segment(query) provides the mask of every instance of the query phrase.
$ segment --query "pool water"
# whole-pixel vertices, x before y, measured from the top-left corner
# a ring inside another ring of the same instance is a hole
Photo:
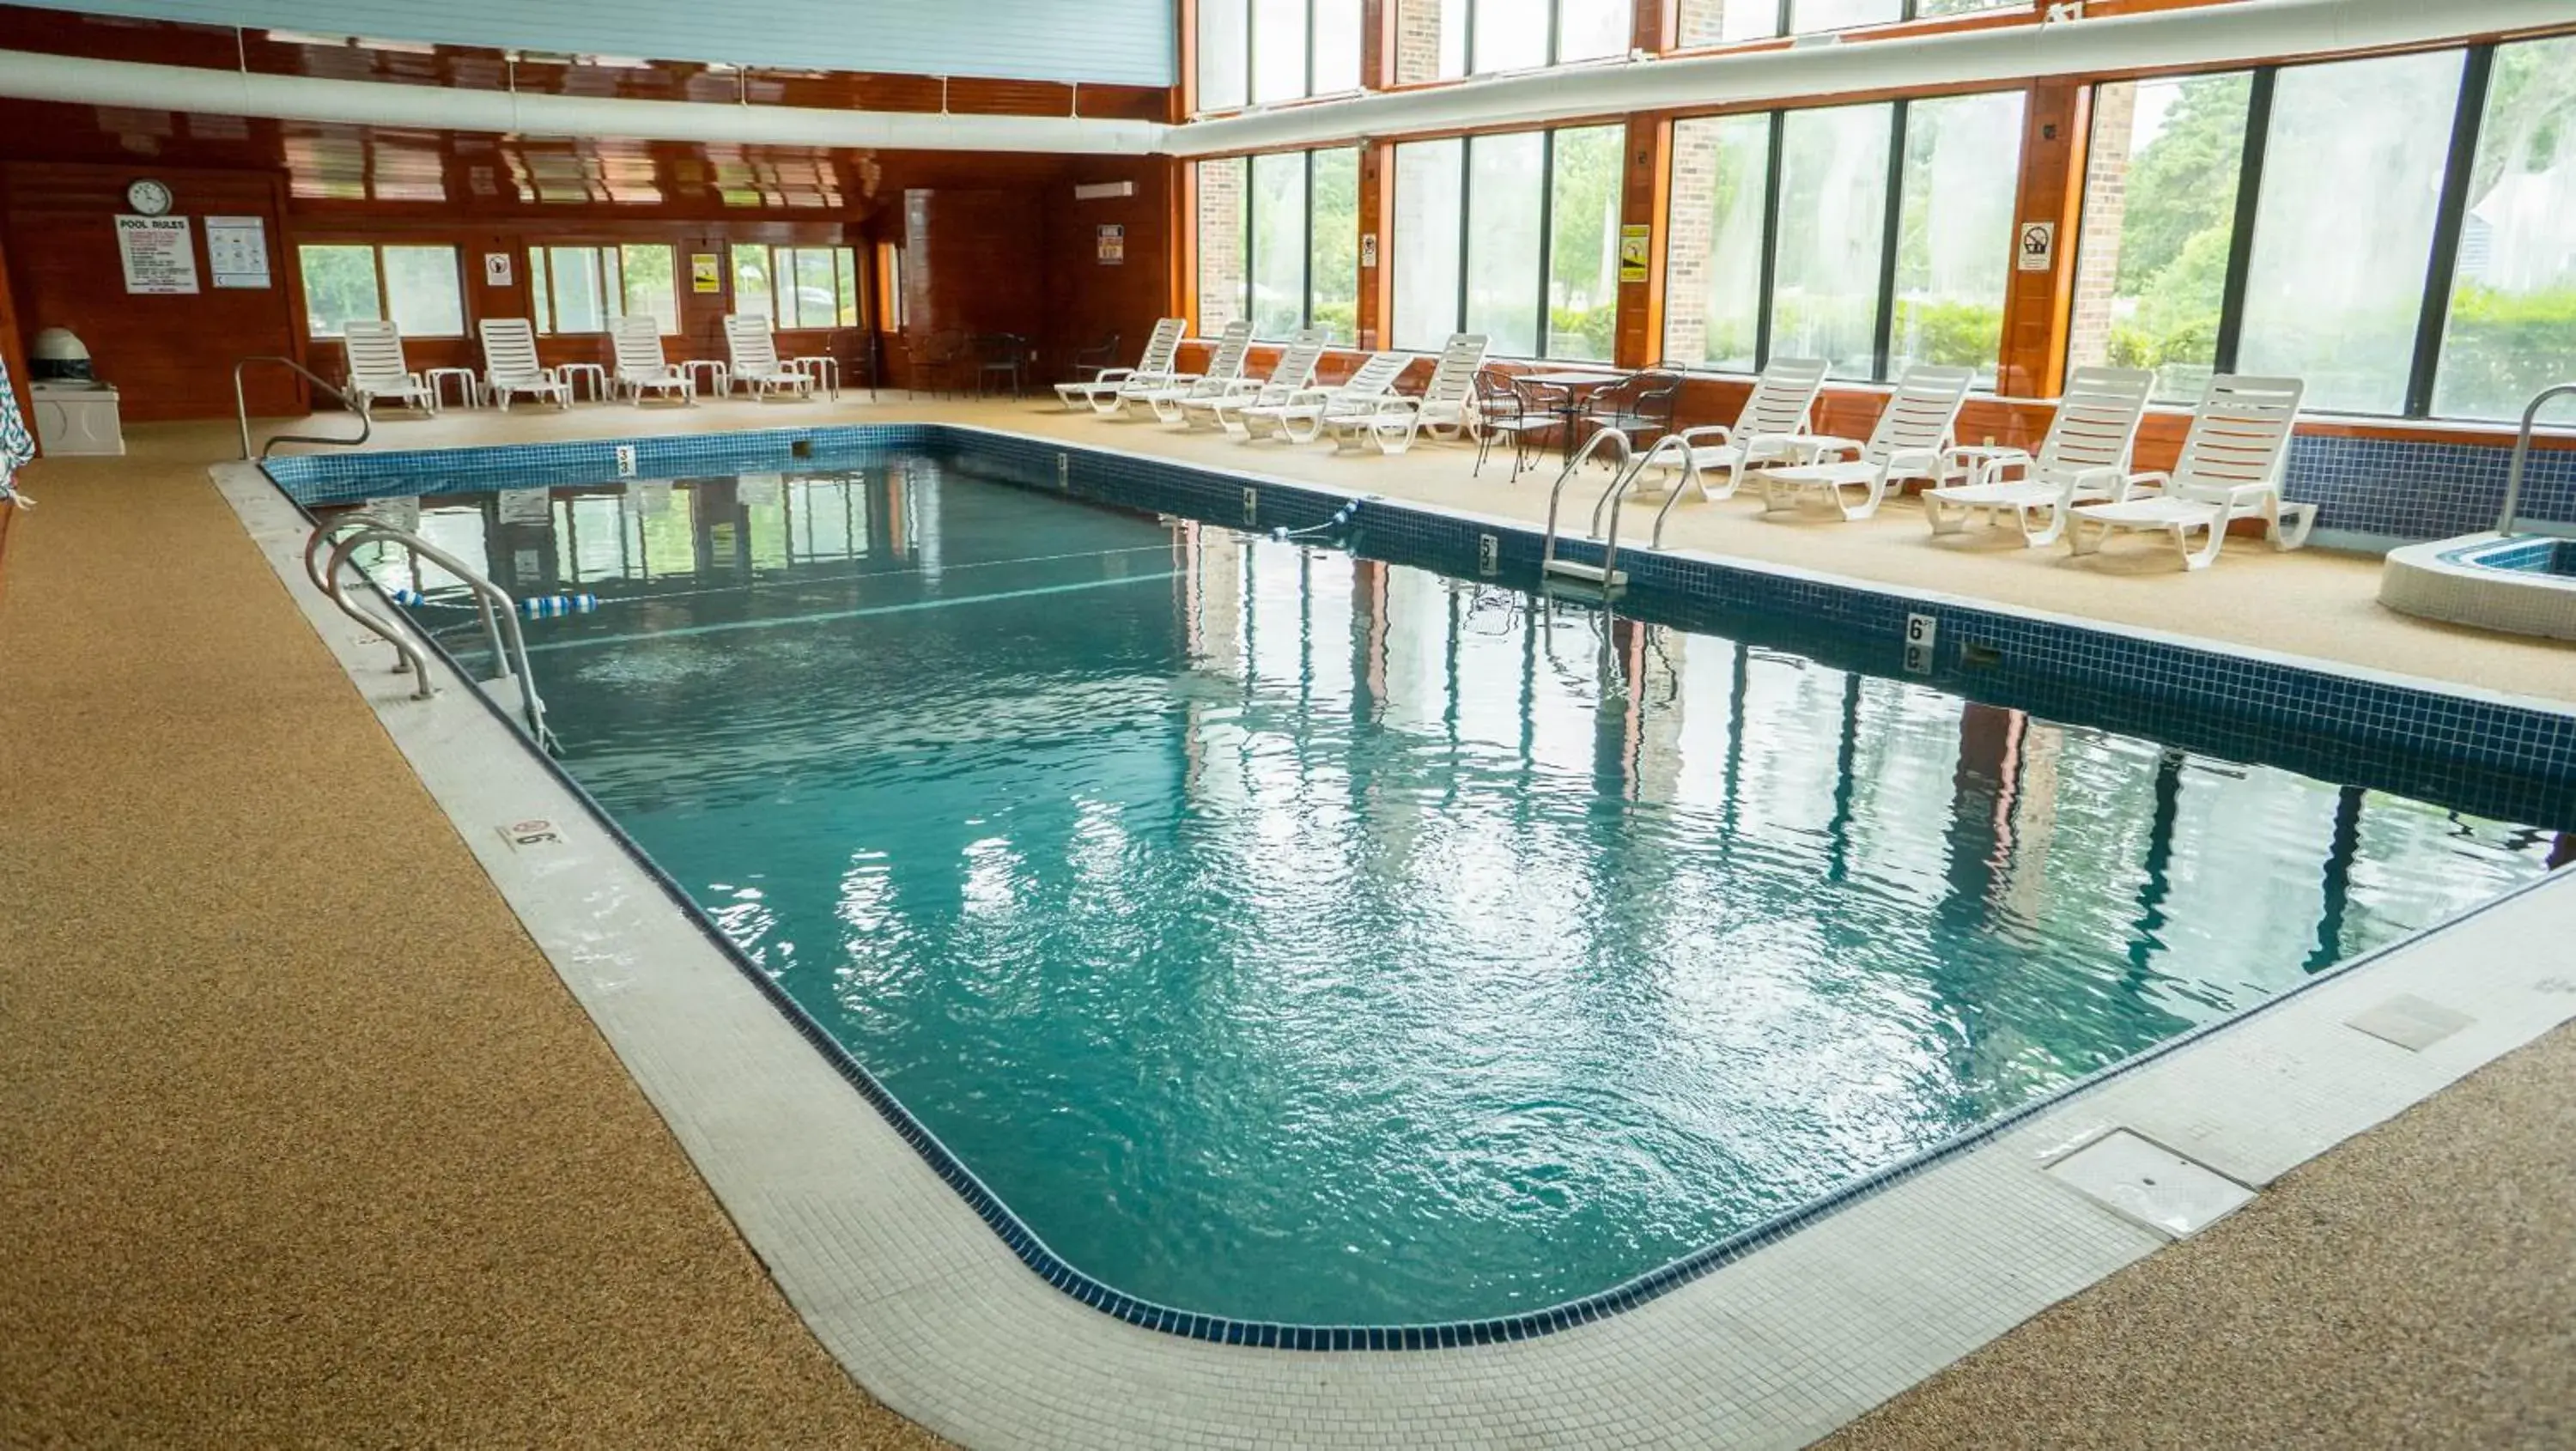
[[[1521,1314],[1616,1286],[2544,872],[2553,839],[2503,822],[1841,671],[1766,645],[1643,625],[1351,555],[1068,503],[921,458],[855,470],[423,499],[422,528],[518,593],[595,592],[599,609],[527,626],[565,767],[730,936],[1064,1260],[1129,1295],[1214,1316],[1324,1324],[1408,1324]],[[461,653],[477,639],[468,611],[421,609]]]

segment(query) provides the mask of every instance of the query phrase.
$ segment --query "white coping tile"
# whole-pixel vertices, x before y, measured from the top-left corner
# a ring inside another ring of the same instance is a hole
[[[1531,1341],[1438,1351],[1317,1353],[1234,1348],[1145,1331],[1086,1308],[1036,1277],[690,921],[472,690],[449,675],[436,699],[416,703],[385,669],[387,647],[362,638],[303,577],[301,516],[252,467],[217,468],[218,485],[407,758],[820,1341],[862,1385],[896,1410],[968,1446],[1802,1445],[2165,1241],[2050,1179],[2045,1164],[2112,1128],[2126,1127],[2256,1186],[2576,1014],[2576,972],[2553,968],[2553,948],[2576,932],[2576,875],[2531,887],[2174,1050],[1634,1310]],[[2474,1022],[2415,1054],[2350,1029],[2344,1019],[2406,990],[2470,1016]],[[515,852],[494,828],[535,815],[562,825],[561,851]]]

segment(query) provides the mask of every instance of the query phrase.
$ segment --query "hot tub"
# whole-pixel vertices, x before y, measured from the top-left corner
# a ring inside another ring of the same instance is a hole
[[[2576,641],[2576,539],[2527,533],[2508,535],[2488,532],[2399,548],[2386,557],[2380,601],[2392,609],[2426,618],[2508,632]]]

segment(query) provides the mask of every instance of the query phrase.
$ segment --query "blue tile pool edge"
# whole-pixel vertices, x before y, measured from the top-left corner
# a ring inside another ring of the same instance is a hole
[[[2292,988],[2184,1032],[1702,1249],[1608,1289],[1537,1311],[1480,1320],[1402,1325],[1340,1325],[1250,1321],[1180,1310],[1129,1295],[1067,1263],[994,1194],[851,1053],[729,938],[709,913],[492,697],[474,686],[459,661],[433,635],[416,630],[453,676],[605,830],[624,853],[976,1214],[1020,1261],[1048,1284],[1088,1307],[1137,1327],[1219,1344],[1302,1351],[1390,1351],[1444,1349],[1530,1339],[1607,1318],[1657,1299],[1832,1215],[1904,1182],[2192,1044],[2298,999],[2310,991],[2561,880],[2556,873],[2540,876],[2473,908],[2312,974]],[[868,439],[888,447],[918,446],[949,433],[1017,439],[1068,453],[1081,450],[1127,462],[1163,462],[982,430],[911,424],[775,430],[705,437],[793,442],[827,434],[902,434],[900,440]],[[311,510],[271,465],[316,458],[331,462],[469,453],[504,455],[536,445],[369,455],[302,456],[261,461],[261,472],[309,522]],[[1310,495],[1320,523],[1349,498],[1263,476],[1221,474],[1237,486]],[[1375,509],[1420,512],[1486,530],[1510,528],[1502,523],[1375,501]],[[611,440],[592,445],[613,462],[616,447],[644,442]],[[1635,549],[1633,557],[1705,562]]]

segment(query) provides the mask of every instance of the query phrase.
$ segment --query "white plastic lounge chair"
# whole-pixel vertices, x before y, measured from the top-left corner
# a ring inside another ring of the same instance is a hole
[[[1106,369],[1090,379],[1055,384],[1056,391],[1068,411],[1090,406],[1103,413],[1118,411],[1117,394],[1132,383],[1143,388],[1166,386],[1175,382],[1174,364],[1187,320],[1167,317],[1157,321],[1135,369]],[[1101,406],[1104,399],[1109,400],[1109,407]]]
[[[1688,450],[1688,472],[1705,501],[1731,498],[1741,486],[1749,469],[1812,458],[1811,416],[1829,367],[1825,361],[1810,359],[1775,359],[1758,376],[1753,390],[1733,425],[1690,428],[1675,435],[1674,450]],[[1721,475],[1721,482],[1711,484],[1711,475]]]
[[[1486,335],[1460,333],[1450,337],[1421,395],[1393,395],[1379,400],[1373,410],[1347,410],[1327,417],[1324,424],[1333,435],[1337,452],[1345,443],[1362,444],[1373,441],[1384,455],[1405,453],[1424,429],[1430,429],[1436,437],[1456,437],[1469,429],[1476,374],[1482,365],[1489,344]]]
[[[642,406],[648,394],[659,393],[675,399],[685,406],[694,403],[693,382],[666,360],[659,321],[649,315],[626,314],[613,321],[611,331],[616,367],[612,388]]]
[[[748,388],[763,401],[784,397],[810,401],[813,397],[814,376],[783,365],[777,353],[768,317],[754,313],[736,313],[725,316],[724,325],[732,384]]]
[[[1812,450],[1810,462],[1765,469],[1759,474],[1765,513],[1795,508],[1801,496],[1817,492],[1827,496],[1845,521],[1874,516],[1891,487],[1918,477],[1942,484],[1957,417],[1976,374],[1967,367],[1919,365],[1908,369],[1884,408],[1867,443],[1844,438],[1813,438],[1802,445]],[[1855,487],[1863,491],[1857,502],[1847,495]]]
[[[2117,502],[2077,505],[2065,536],[2074,555],[2093,554],[2116,529],[2159,530],[2169,533],[2188,571],[2204,568],[2218,557],[2230,521],[2261,517],[2274,548],[2286,551],[2303,546],[2315,521],[2315,504],[2284,502],[2281,491],[2289,445],[2305,388],[2302,379],[2221,375],[2209,380],[2173,470],[2131,475],[2126,496]],[[2188,536],[2196,529],[2205,532],[2205,540],[2195,549]]]
[[[398,327],[389,321],[354,320],[344,323],[342,336],[347,364],[347,394],[362,416],[371,417],[373,404],[382,400],[406,404],[429,416],[438,413],[437,396],[425,386],[421,375],[408,369]]]
[[[1935,536],[1960,532],[1980,510],[1991,529],[2008,510],[2015,518],[2028,546],[2048,545],[2060,538],[2075,504],[2118,500],[2126,495],[2129,458],[2155,378],[2148,370],[2085,367],[2075,370],[2036,455],[2022,449],[1954,449],[1947,463],[1967,469],[1966,483],[1933,487],[1923,495],[1926,517]]]
[[[1183,400],[1181,407],[1184,427],[1196,428],[1203,418],[1240,439],[1249,436],[1241,411],[1252,406],[1277,406],[1309,386],[1327,343],[1320,329],[1298,332],[1279,355],[1266,382],[1238,377],[1217,388]]]
[[[1129,401],[1143,402],[1150,407],[1157,419],[1169,424],[1183,421],[1182,405],[1190,398],[1219,390],[1240,379],[1251,344],[1251,324],[1247,321],[1236,321],[1224,330],[1204,372],[1195,378],[1149,387],[1128,396]]]
[[[1414,362],[1414,355],[1398,352],[1382,352],[1371,355],[1349,379],[1338,386],[1302,388],[1278,404],[1249,406],[1239,411],[1246,430],[1238,441],[1248,442],[1269,432],[1294,443],[1312,442],[1321,434],[1329,419],[1345,415],[1373,414],[1404,370]]]
[[[572,402],[569,384],[539,360],[533,327],[526,318],[486,318],[477,323],[485,362],[484,385],[487,396],[505,413],[514,397],[523,394],[568,410]]]

